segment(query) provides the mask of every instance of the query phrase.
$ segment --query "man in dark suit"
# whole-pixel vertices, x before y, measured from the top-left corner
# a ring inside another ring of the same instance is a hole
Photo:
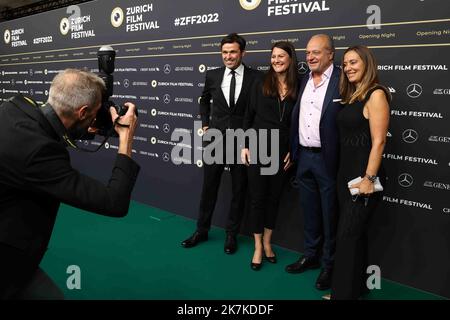
[[[85,210],[112,217],[121,217],[127,214],[131,193],[140,167],[131,158],[131,149],[136,123],[135,106],[127,102],[128,112],[119,119],[115,128],[119,136],[119,148],[111,178],[107,186],[89,177],[83,175],[71,167],[69,153],[65,147],[75,139],[86,133],[91,126],[101,105],[101,96],[106,87],[102,79],[90,72],[73,69],[66,69],[54,78],[50,88],[48,102],[40,108],[33,100],[19,95],[3,103],[0,108],[0,299],[62,298],[62,294],[39,267],[51,236],[60,202]],[[113,122],[119,116],[112,107],[111,114]],[[39,287],[45,292],[32,292]]]
[[[290,273],[301,273],[308,269],[320,268],[320,257],[322,252],[322,270],[316,282],[316,289],[325,290],[330,288],[333,266],[335,247],[335,237],[337,226],[337,209],[336,180],[338,164],[339,139],[336,118],[341,108],[339,90],[340,69],[333,64],[335,50],[332,39],[328,35],[320,34],[312,37],[306,46],[306,58],[310,71],[309,76],[304,77],[299,87],[299,97],[292,114],[291,142],[293,161],[297,161],[297,180],[299,184],[300,205],[304,215],[304,255],[296,262],[287,266],[286,271]]]
[[[241,63],[245,52],[246,41],[240,36],[234,33],[226,36],[221,42],[221,51],[224,67],[206,72],[205,86],[200,101],[200,112],[204,132],[213,128],[222,131],[222,138],[224,142],[227,129],[238,129],[243,127],[243,120],[251,86],[253,82],[261,73],[251,69]],[[222,174],[225,166],[226,150],[225,145],[232,141],[226,141],[223,152],[223,162],[210,164],[205,162],[204,169],[204,178],[196,231],[192,236],[182,242],[182,246],[186,248],[194,247],[200,242],[207,240]],[[246,167],[242,164],[229,164],[232,181],[232,199],[226,227],[227,234],[224,249],[227,254],[233,254],[237,248],[236,234],[238,234],[243,214],[246,195],[247,182]]]

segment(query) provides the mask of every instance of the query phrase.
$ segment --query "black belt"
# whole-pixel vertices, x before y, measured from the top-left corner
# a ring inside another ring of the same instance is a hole
[[[321,151],[321,147],[312,147],[299,145],[300,149],[306,150],[314,153],[320,153]]]

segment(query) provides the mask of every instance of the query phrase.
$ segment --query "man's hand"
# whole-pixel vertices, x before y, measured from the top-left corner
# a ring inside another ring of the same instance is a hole
[[[137,117],[135,113],[136,108],[133,103],[128,102],[124,105],[128,107],[126,114],[120,117],[117,124],[115,125],[115,129],[119,136],[119,149],[118,153],[127,155],[131,158],[131,149],[133,141],[134,134],[137,124]],[[111,106],[110,111],[113,124],[118,117],[118,115],[115,109]],[[117,125],[119,124],[124,125],[124,126]]]

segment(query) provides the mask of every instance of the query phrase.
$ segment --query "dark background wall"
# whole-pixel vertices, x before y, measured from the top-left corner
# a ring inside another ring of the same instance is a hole
[[[445,296],[450,298],[450,132],[448,128],[450,94],[449,67],[450,45],[450,4],[445,0],[383,1],[350,0],[302,1],[291,0],[285,5],[270,0],[110,1],[102,0],[49,12],[0,24],[0,98],[5,99],[16,93],[28,95],[40,102],[46,101],[51,80],[58,71],[68,67],[85,67],[97,72],[96,52],[101,45],[110,44],[117,51],[114,98],[117,103],[132,101],[138,105],[140,126],[135,137],[134,156],[142,168],[133,196],[134,200],[196,219],[202,178],[202,171],[194,157],[186,157],[192,164],[175,165],[169,160],[173,146],[171,135],[176,130],[190,133],[193,142],[199,139],[194,124],[198,117],[198,100],[204,84],[204,70],[222,65],[219,50],[220,39],[227,33],[238,32],[248,40],[246,63],[254,68],[266,71],[270,58],[269,48],[273,42],[283,39],[291,40],[298,50],[299,72],[304,73],[304,49],[310,36],[317,33],[329,33],[335,40],[338,65],[345,47],[356,44],[368,45],[373,49],[379,63],[381,80],[392,91],[391,120],[384,162],[388,175],[384,200],[374,216],[370,231],[370,261],[381,266],[383,277]],[[303,215],[298,206],[297,191],[288,184],[283,195],[278,224],[274,237],[276,244],[302,252]],[[108,179],[110,165],[117,148],[117,141],[113,140],[95,155],[73,153],[73,164],[82,171],[104,180]],[[229,204],[230,176],[225,172],[213,224],[223,227]],[[291,13],[274,16],[275,6],[289,5]],[[71,19],[79,15],[83,23],[70,26]],[[368,23],[381,23],[378,29],[368,29]],[[91,147],[98,145],[98,140],[85,143]],[[242,231],[247,234],[247,224],[245,220]],[[380,20],[372,20],[373,14],[378,14]],[[173,235],[181,240],[188,235]],[[254,10],[243,9],[259,4]],[[374,12],[370,5],[377,5]]]

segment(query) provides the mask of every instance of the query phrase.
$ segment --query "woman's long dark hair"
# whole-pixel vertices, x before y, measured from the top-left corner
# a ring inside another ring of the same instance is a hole
[[[288,89],[286,97],[291,100],[296,101],[298,92],[298,71],[297,67],[298,63],[296,54],[295,49],[291,42],[285,41],[279,41],[274,44],[271,49],[272,53],[275,47],[283,50],[287,52],[291,60],[288,70],[286,72],[286,83]],[[278,79],[276,73],[271,63],[270,69],[265,76],[263,86],[263,95],[271,97],[279,97],[278,86]]]

